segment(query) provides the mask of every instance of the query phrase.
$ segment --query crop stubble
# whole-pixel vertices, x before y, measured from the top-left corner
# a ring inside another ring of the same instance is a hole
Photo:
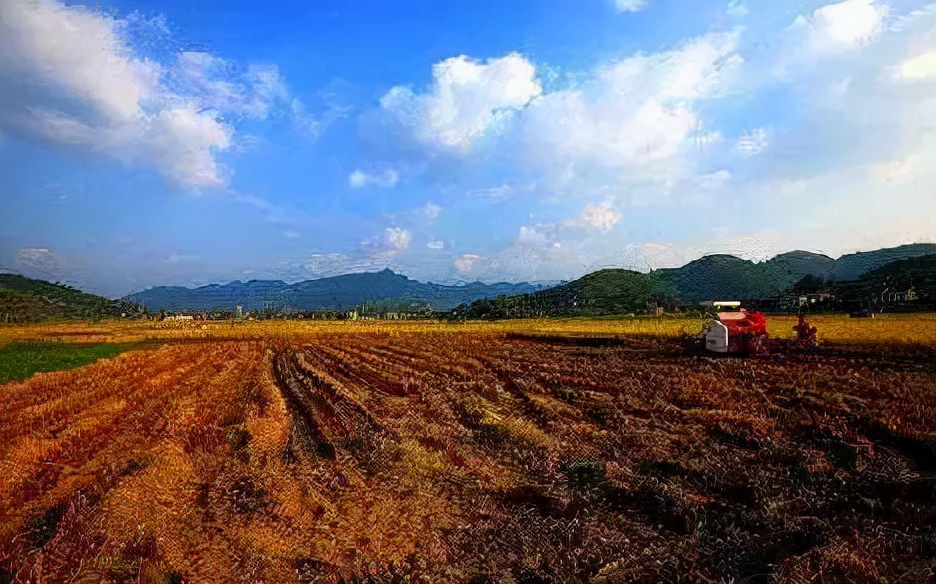
[[[592,337],[491,332],[421,332],[401,328],[374,332],[324,331],[241,340],[207,339],[136,352],[69,372],[47,373],[6,386],[0,420],[0,568],[17,581],[349,581],[506,582],[807,581],[820,572],[827,581],[926,581],[936,574],[936,481],[936,396],[932,345],[835,345],[805,354],[786,349],[768,358],[714,359],[687,351],[678,339],[653,336]]]

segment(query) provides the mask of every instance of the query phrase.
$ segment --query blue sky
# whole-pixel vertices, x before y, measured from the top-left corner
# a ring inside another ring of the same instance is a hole
[[[0,4],[0,267],[114,296],[162,284],[196,285],[250,278],[306,279],[387,267],[425,282],[568,280],[603,267],[652,268],[678,266],[707,253],[730,253],[759,261],[796,248],[833,255],[936,238],[936,108],[936,5],[918,1],[775,2],[690,0],[258,2],[39,2],[14,0]]]

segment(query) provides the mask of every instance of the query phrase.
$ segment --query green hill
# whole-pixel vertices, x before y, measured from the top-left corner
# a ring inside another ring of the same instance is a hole
[[[865,273],[857,281],[840,283],[832,285],[831,292],[839,298],[845,307],[851,310],[869,307],[879,310],[893,311],[912,310],[936,310],[936,253],[894,261]]]
[[[679,268],[660,269],[646,274],[622,269],[606,269],[586,275],[579,279],[550,289],[514,296],[502,296],[461,306],[452,311],[455,318],[500,318],[554,316],[598,316],[638,312],[653,306],[693,305],[702,300],[730,300],[753,301],[775,298],[783,294],[815,292],[828,287],[840,262],[820,254],[794,250],[759,263],[723,254],[706,256]],[[933,248],[932,243],[862,253],[862,265],[874,266],[851,281],[836,283],[834,293],[849,301],[861,297],[889,292],[904,292],[913,284],[917,298],[908,307],[926,310],[933,291],[933,255],[915,257],[911,255]],[[854,266],[856,256],[843,256],[846,267],[838,272],[851,275],[861,268]]]
[[[499,296],[495,298],[479,300],[457,308],[452,314],[457,318],[473,318],[490,319],[524,317],[563,316],[588,316],[630,313],[645,309],[648,301],[662,296],[655,291],[657,278],[653,275],[622,269],[605,269],[584,276],[574,281],[545,290],[514,296]]]
[[[123,313],[134,313],[138,309],[131,303],[113,300],[83,292],[67,285],[55,284],[14,274],[0,274],[0,323],[40,322],[45,320],[79,318],[99,318],[119,316]]]
[[[844,255],[837,259],[831,273],[831,278],[837,282],[858,280],[862,275],[899,260],[936,254],[936,244],[928,243],[917,243],[865,252]]]

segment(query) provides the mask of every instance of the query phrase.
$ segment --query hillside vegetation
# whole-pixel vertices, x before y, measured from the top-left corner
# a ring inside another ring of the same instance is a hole
[[[893,262],[870,271],[860,277],[857,281],[833,285],[830,290],[854,307],[864,305],[868,300],[872,306],[886,304],[889,310],[936,310],[936,254],[932,254]],[[888,293],[904,293],[912,289],[915,296],[911,301],[903,297],[891,301]]]
[[[679,304],[693,304],[703,300],[732,299],[748,301],[801,293],[825,291],[837,296],[836,308],[841,309],[867,302],[868,297],[880,296],[883,291],[906,291],[912,284],[919,298],[904,308],[916,310],[928,310],[936,306],[932,301],[936,271],[936,247],[928,243],[861,254],[865,266],[877,266],[850,281],[836,281],[834,273],[854,273],[856,262],[853,255],[834,260],[825,256],[799,251],[780,255],[759,264],[724,254],[706,256],[679,268],[661,269],[646,274],[622,269],[606,269],[586,275],[577,280],[546,290],[509,297],[501,296],[458,307],[452,312],[455,318],[483,319],[527,317],[572,316],[601,316],[639,312],[655,305],[671,308]],[[847,268],[838,269],[838,262],[844,260]],[[901,305],[889,302],[895,308]]]
[[[136,308],[132,303],[107,299],[103,297],[83,292],[67,285],[55,284],[14,274],[0,274],[0,323],[14,323],[37,322],[54,319],[81,318],[90,319],[120,316],[123,313],[134,312]]]

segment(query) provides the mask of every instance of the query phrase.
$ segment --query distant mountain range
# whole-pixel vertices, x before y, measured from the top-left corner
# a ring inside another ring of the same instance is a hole
[[[846,255],[835,260],[820,254],[801,251],[786,252],[759,264],[722,254],[706,256],[684,266],[643,273],[620,269],[601,270],[560,285],[520,283],[475,283],[453,286],[418,282],[388,270],[339,276],[290,284],[277,280],[255,280],[194,288],[171,286],[154,287],[114,301],[71,288],[13,274],[0,274],[0,322],[25,322],[57,318],[95,318],[137,313],[136,305],[143,304],[148,311],[233,311],[238,304],[246,311],[294,309],[299,310],[352,310],[366,304],[368,311],[451,311],[468,318],[617,314],[640,311],[649,301],[667,305],[717,299],[750,300],[768,298],[804,287],[830,287],[851,296],[887,285],[923,287],[920,298],[930,298],[936,270],[936,244],[914,244]]]
[[[835,260],[825,255],[802,251],[792,251],[758,263],[723,254],[706,256],[679,268],[660,269],[647,274],[621,269],[602,270],[554,287],[524,283],[471,284],[451,286],[417,282],[387,269],[374,273],[358,273],[289,284],[279,280],[256,280],[195,288],[175,287],[156,287],[127,296],[125,300],[144,304],[149,311],[212,310],[233,310],[238,304],[246,311],[289,308],[300,309],[349,310],[367,303],[375,303],[385,309],[400,310],[429,307],[434,311],[445,311],[480,300],[492,298],[531,295],[528,301],[551,306],[550,312],[560,311],[571,314],[614,313],[635,310],[651,298],[685,302],[720,298],[757,299],[779,294],[806,276],[837,281],[854,280],[864,273],[897,260],[936,253],[936,244],[913,244],[897,247],[846,255]]]
[[[210,285],[192,289],[183,287],[156,287],[129,295],[124,299],[142,304],[150,311],[173,311],[190,310],[199,311],[222,310],[233,311],[236,305],[247,311],[268,309],[277,310],[287,308],[303,310],[350,310],[368,303],[385,310],[401,311],[430,308],[435,311],[443,311],[481,298],[528,293],[542,289],[547,286],[524,283],[505,283],[485,284],[478,282],[455,286],[419,282],[387,269],[374,273],[359,273],[305,281],[292,284],[277,280],[253,280],[245,282],[237,281],[222,285]]]

